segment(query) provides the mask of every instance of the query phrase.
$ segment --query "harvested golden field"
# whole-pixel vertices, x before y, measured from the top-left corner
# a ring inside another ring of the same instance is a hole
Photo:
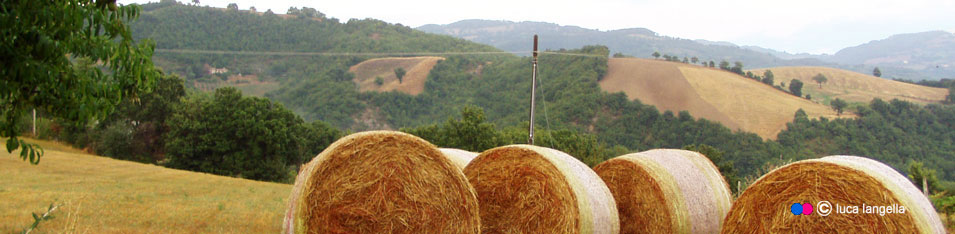
[[[437,62],[445,58],[440,57],[391,57],[387,58],[382,58],[370,59],[362,62],[351,67],[349,71],[355,74],[354,82],[359,85],[359,92],[375,91],[378,92],[386,92],[394,90],[412,95],[416,95],[420,93],[424,90],[424,84],[431,69],[435,66]],[[399,67],[407,71],[400,83],[396,76],[394,70]],[[376,84],[375,79],[381,77],[384,83],[381,85]]]
[[[775,139],[777,134],[784,129],[787,123],[792,121],[795,112],[801,108],[812,118],[824,116],[828,118],[838,117],[836,112],[827,106],[794,96],[754,80],[716,69],[687,64],[635,58],[611,58],[607,74],[599,83],[601,87],[609,92],[623,92],[631,99],[638,99],[643,103],[655,106],[663,111],[667,110],[675,112],[686,110],[695,117],[717,121],[730,128],[755,133],[764,138]],[[843,117],[850,116],[843,113]]]
[[[783,82],[790,84],[793,79],[798,79],[804,83],[803,93],[812,95],[815,99],[827,104],[833,98],[838,98],[853,102],[863,102],[867,103],[875,98],[886,100],[897,99],[923,104],[941,102],[949,92],[945,89],[923,86],[886,79],[860,73],[839,69],[823,67],[779,67],[768,69],[773,72],[776,83]],[[828,79],[821,85],[812,79],[816,74],[822,74]],[[766,69],[751,70],[757,74],[762,75]]]
[[[280,232],[285,208],[291,185],[255,181],[170,169],[152,165],[118,160],[86,154],[78,150],[55,143],[39,142],[47,152],[38,166],[20,160],[18,150],[12,154],[0,152],[0,212],[0,233],[19,232],[34,222],[31,213],[44,213],[52,202],[60,206],[52,214],[52,220],[42,222],[34,233],[274,233]]]

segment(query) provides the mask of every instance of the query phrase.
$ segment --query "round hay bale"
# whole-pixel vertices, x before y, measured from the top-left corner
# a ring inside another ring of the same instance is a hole
[[[439,150],[461,170],[463,170],[467,165],[471,161],[478,156],[478,153],[468,151],[459,149],[447,148],[440,148]]]
[[[732,203],[732,197],[728,185],[714,164],[700,153],[685,150],[665,149],[658,149],[619,156],[597,165],[594,170],[608,186],[616,201],[620,219],[622,233],[719,233],[722,222]]]
[[[405,133],[389,131],[373,131],[352,134],[335,142],[308,163],[297,177],[291,194],[283,228],[285,233],[480,233],[479,209],[475,193],[462,172],[433,145],[422,139]]]
[[[480,208],[482,232],[491,233],[619,233],[619,228],[616,206],[609,190],[594,172],[583,163],[565,153],[552,149],[528,145],[511,145],[488,150],[482,153],[465,168],[464,173],[477,192]]]
[[[946,233],[939,217],[929,201],[916,187],[903,176],[888,166],[872,159],[853,156],[830,156],[825,158],[799,161],[774,170],[761,177],[738,198],[724,221],[723,233],[755,232],[769,233]],[[904,206],[905,212],[901,213],[902,208],[895,208],[894,212],[889,212],[889,207]],[[867,206],[871,208],[875,207],[875,213],[865,211]],[[830,208],[820,206],[823,201],[828,202]]]

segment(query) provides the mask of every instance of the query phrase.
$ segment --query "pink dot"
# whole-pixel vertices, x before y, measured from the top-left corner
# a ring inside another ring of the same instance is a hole
[[[811,203],[804,203],[803,206],[803,215],[811,215],[813,211],[813,207]]]

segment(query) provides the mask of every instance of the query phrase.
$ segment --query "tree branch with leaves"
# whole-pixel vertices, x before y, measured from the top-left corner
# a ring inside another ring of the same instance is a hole
[[[0,137],[7,137],[6,148],[9,153],[21,148],[20,158],[33,164],[38,164],[43,153],[38,145],[27,143],[19,138],[18,126],[22,124],[22,116],[35,109],[46,113],[50,117],[73,123],[84,123],[105,117],[125,98],[135,97],[137,93],[151,89],[161,72],[152,63],[154,44],[150,41],[134,42],[127,24],[138,17],[141,9],[136,5],[116,6],[115,0],[67,0],[63,1],[3,1],[0,11],[0,77],[5,77],[0,82],[0,118]]]

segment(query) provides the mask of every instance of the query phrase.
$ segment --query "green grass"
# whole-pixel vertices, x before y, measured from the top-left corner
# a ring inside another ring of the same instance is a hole
[[[44,213],[51,203],[61,206],[53,212],[54,218],[41,223],[35,233],[60,233],[67,232],[90,233],[221,233],[275,233],[280,231],[286,202],[291,186],[284,184],[262,182],[170,169],[153,165],[117,160],[83,153],[79,150],[53,142],[33,141],[40,144],[47,152],[38,166],[20,160],[16,150],[12,155],[3,150],[0,155],[0,233],[19,232],[34,222],[31,213]]]

